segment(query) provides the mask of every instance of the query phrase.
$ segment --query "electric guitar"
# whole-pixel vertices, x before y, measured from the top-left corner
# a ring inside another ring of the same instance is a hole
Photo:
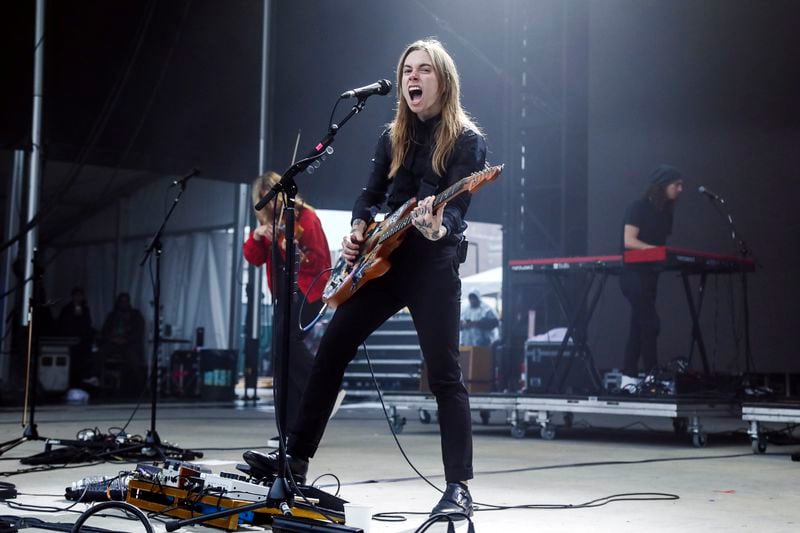
[[[352,266],[340,257],[333,269],[322,296],[324,302],[333,309],[347,300],[366,283],[385,274],[390,268],[389,256],[402,242],[406,232],[412,227],[412,217],[411,212],[417,202],[416,198],[411,198],[378,224],[374,222],[368,226],[360,255]],[[474,193],[485,184],[496,179],[503,170],[503,164],[484,169],[461,179],[436,196],[433,203],[433,209],[464,192]]]

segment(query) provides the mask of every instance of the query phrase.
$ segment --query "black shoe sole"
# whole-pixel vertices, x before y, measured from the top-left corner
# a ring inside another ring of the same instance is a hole
[[[261,454],[255,454],[248,451],[243,454],[243,458],[250,468],[250,475],[255,478],[261,480],[267,480],[271,481],[277,477],[277,472],[270,464],[264,464]],[[292,476],[297,484],[304,484],[307,477],[296,472],[292,472]]]

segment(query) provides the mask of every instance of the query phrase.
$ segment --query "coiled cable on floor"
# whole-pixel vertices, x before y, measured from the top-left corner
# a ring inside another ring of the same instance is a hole
[[[92,507],[80,515],[80,516],[73,526],[72,533],[79,533],[82,525],[92,516],[101,511],[109,509],[120,509],[137,517],[143,525],[147,533],[155,533],[152,525],[145,514],[140,510],[129,503],[117,501],[109,501],[97,504]]]

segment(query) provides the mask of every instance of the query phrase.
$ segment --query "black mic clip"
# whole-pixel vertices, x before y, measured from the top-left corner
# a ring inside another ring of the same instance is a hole
[[[195,176],[199,175],[201,172],[198,168],[193,168],[190,172],[183,176],[175,180],[171,183],[170,188],[175,186],[179,186],[184,189],[188,180]]]

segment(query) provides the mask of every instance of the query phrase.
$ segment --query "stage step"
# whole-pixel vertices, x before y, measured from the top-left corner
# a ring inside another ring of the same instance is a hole
[[[366,345],[375,375],[375,379],[383,390],[400,392],[407,391],[411,392],[419,390],[422,357],[417,335],[412,321],[408,313],[399,313],[387,321],[366,340]],[[343,386],[348,393],[358,396],[377,397],[371,372],[362,348],[356,357],[349,365],[344,376]]]

